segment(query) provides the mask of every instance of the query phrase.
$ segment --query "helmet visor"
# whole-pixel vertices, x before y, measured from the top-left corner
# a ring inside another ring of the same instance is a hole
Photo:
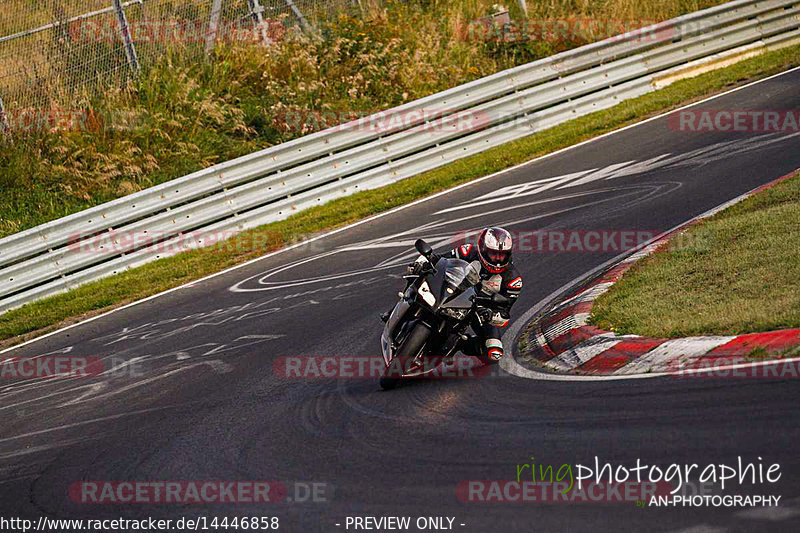
[[[486,250],[485,254],[487,259],[491,264],[496,265],[504,265],[508,260],[509,255],[510,251],[492,250]]]

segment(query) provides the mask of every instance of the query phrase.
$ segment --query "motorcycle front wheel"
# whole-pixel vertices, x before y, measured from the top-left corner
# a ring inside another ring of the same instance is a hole
[[[399,348],[395,357],[390,364],[386,367],[384,376],[381,377],[379,382],[382,389],[387,390],[395,388],[403,377],[421,375],[419,365],[415,364],[415,360],[424,347],[424,345],[432,331],[423,322],[418,322],[407,336]]]

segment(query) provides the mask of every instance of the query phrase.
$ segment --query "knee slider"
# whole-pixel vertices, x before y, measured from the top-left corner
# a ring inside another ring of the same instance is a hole
[[[498,339],[487,339],[485,345],[486,343],[487,354],[488,358],[494,361],[499,361],[504,355],[502,342]]]

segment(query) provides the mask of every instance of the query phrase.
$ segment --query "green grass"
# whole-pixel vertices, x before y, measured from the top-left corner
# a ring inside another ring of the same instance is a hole
[[[711,334],[728,335],[800,327],[800,172],[794,177],[725,210],[687,231],[682,238],[638,263],[609,291],[598,299],[592,310],[592,323],[604,329],[617,332],[669,338]],[[764,357],[763,353],[754,350],[753,358]]]
[[[800,46],[762,55],[723,69],[678,82],[662,90],[574,120],[534,135],[476,155],[383,188],[364,192],[301,212],[285,220],[267,225],[236,237],[232,243],[212,248],[197,250],[157,261],[134,270],[80,287],[70,292],[33,303],[0,316],[0,340],[16,338],[3,344],[22,341],[18,336],[34,332],[38,335],[75,320],[167,289],[259,256],[286,243],[296,242],[321,231],[350,223],[414,200],[619,128],[652,114],[670,109],[686,102],[702,98],[744,82],[778,72],[800,64]],[[272,239],[268,245],[252,248],[253,232],[266,232]]]

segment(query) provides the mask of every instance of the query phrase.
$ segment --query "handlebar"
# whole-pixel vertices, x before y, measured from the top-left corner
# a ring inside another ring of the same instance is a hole
[[[422,272],[429,272],[434,274],[438,273],[436,268],[435,265],[440,258],[435,254],[431,254],[429,257],[427,262],[423,263],[423,268]]]
[[[489,303],[497,305],[508,305],[512,302],[510,299],[498,293],[494,293],[491,297],[476,296],[476,302],[480,302]]]

